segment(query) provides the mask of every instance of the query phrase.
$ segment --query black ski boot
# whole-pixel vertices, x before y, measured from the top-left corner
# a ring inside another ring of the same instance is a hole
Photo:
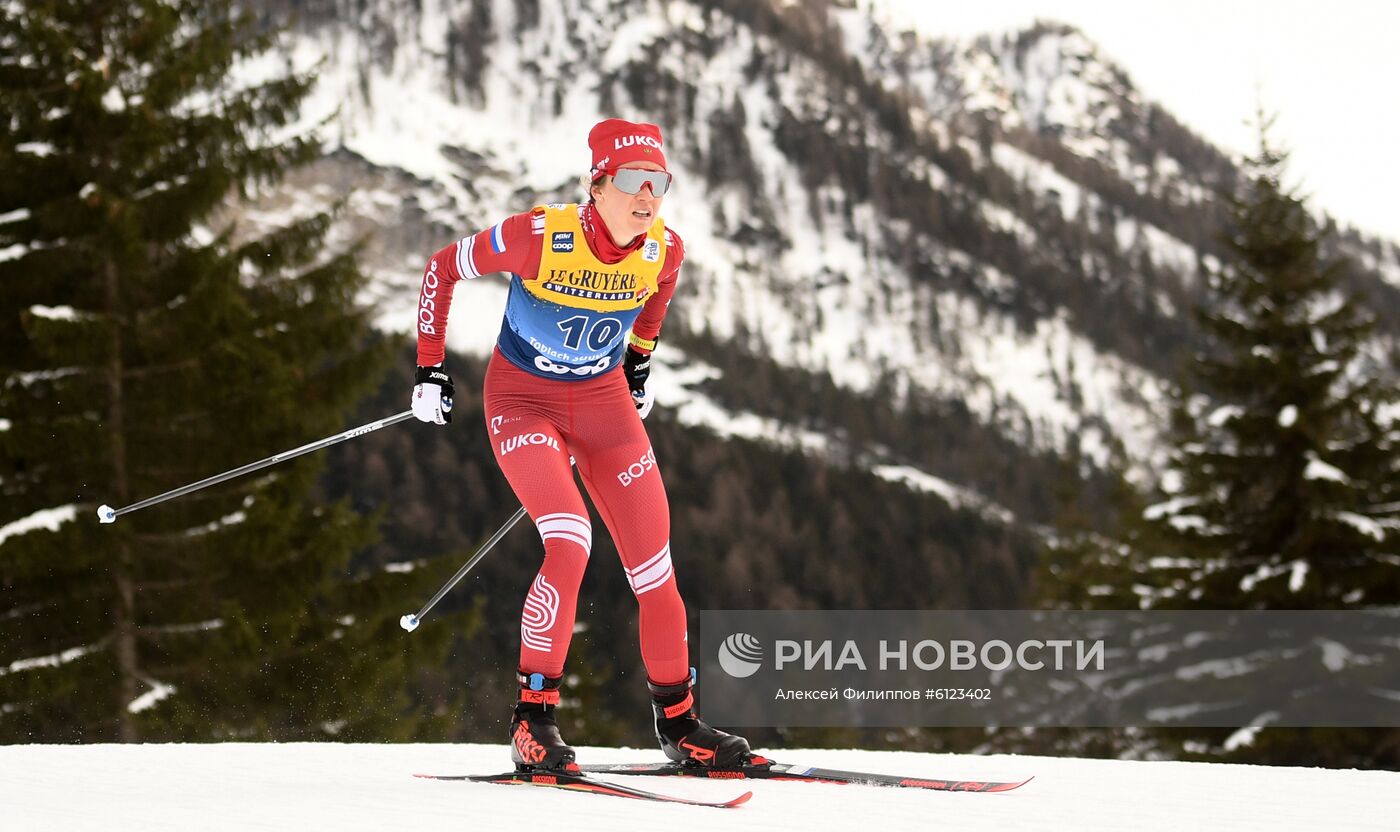
[[[749,744],[744,738],[714,729],[697,717],[691,692],[692,682],[688,679],[675,685],[659,685],[648,682],[652,695],[657,739],[663,751],[669,759],[680,763],[720,769],[737,767],[749,762],[751,756]]]
[[[520,687],[519,698],[510,724],[511,758],[520,771],[551,769],[566,771],[578,771],[574,750],[565,743],[560,734],[554,713],[560,699],[559,689],[562,678],[547,678],[540,674],[517,674]]]

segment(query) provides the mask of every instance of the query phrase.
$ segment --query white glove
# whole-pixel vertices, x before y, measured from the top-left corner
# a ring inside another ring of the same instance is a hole
[[[450,376],[439,365],[431,367],[417,366],[415,378],[416,382],[411,399],[411,406],[414,416],[421,421],[441,425],[450,423],[454,389]]]
[[[632,396],[640,418],[645,419],[651,410],[655,402],[655,397],[650,388],[649,378],[644,384],[643,390],[639,391],[635,390],[632,391]]]

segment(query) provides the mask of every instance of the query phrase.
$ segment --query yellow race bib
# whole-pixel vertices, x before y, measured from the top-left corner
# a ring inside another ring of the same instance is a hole
[[[543,247],[538,275],[533,279],[522,279],[523,285],[532,296],[564,306],[603,312],[625,311],[639,307],[656,291],[665,253],[665,225],[659,217],[654,221],[641,248],[616,264],[605,264],[595,257],[587,244],[576,204],[543,206],[545,222]]]

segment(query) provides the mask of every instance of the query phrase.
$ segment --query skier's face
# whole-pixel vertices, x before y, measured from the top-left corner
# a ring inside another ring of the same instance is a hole
[[[601,219],[616,243],[626,245],[637,236],[646,232],[658,216],[663,198],[655,194],[650,184],[643,184],[636,193],[630,194],[618,189],[611,176],[607,176],[600,184],[592,187],[595,206]],[[632,162],[623,167],[630,169],[661,171],[665,169],[653,162]]]

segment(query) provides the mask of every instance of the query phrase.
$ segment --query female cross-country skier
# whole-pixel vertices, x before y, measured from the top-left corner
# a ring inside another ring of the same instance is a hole
[[[738,766],[750,758],[746,739],[713,729],[697,717],[692,696],[685,612],[673,569],[667,496],[643,422],[654,401],[648,387],[650,361],[684,255],[682,239],[659,218],[663,198],[674,180],[666,168],[661,132],[656,125],[609,118],[593,127],[587,139],[592,155],[587,203],[537,206],[451,244],[434,254],[426,267],[419,298],[417,368],[411,408],[418,419],[442,425],[450,420],[452,381],[443,366],[449,308],[456,282],[500,271],[512,275],[503,324],[484,379],[485,420],[496,461],[535,524],[543,542],[544,559],[523,603],[518,670],[519,696],[510,725],[512,757],[518,768],[576,768],[574,750],[563,741],[555,717],[580,584],[590,553],[593,529],[571,469],[571,457],[617,548],[639,606],[641,651],[653,700],[657,739],[669,759],[718,768]]]

